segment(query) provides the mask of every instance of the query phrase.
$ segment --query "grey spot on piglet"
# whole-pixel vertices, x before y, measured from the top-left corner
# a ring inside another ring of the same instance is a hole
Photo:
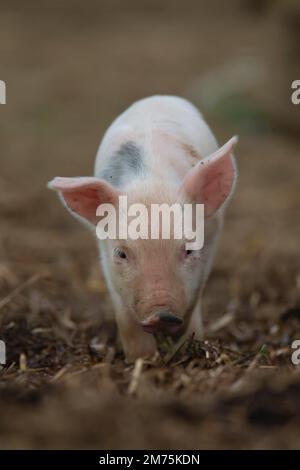
[[[123,181],[140,174],[146,169],[145,165],[143,161],[142,150],[133,141],[128,141],[121,146],[118,151],[113,154],[106,168],[102,172],[101,177],[108,182],[114,186],[118,187],[122,185]]]

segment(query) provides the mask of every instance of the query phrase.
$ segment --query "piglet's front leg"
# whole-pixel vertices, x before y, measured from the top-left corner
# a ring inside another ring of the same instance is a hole
[[[144,331],[138,322],[126,311],[119,311],[116,318],[120,334],[121,340],[124,350],[127,362],[132,363],[138,358],[152,358],[157,351],[155,338],[150,334]]]
[[[194,339],[199,340],[197,341],[203,340],[203,325],[201,307],[201,299],[199,298],[193,310],[187,330],[185,336],[187,338],[192,336]]]

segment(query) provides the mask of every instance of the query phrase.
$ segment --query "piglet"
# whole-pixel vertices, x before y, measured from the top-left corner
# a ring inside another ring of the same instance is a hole
[[[196,339],[201,339],[203,334],[201,315],[201,299],[204,287],[210,272],[223,222],[224,210],[234,190],[237,174],[232,150],[237,141],[235,136],[219,149],[216,139],[200,113],[190,102],[176,96],[152,96],[136,102],[117,118],[105,133],[97,153],[93,177],[56,177],[49,184],[50,188],[57,191],[65,207],[76,217],[94,230],[99,219],[95,213],[100,204],[112,204],[118,211],[120,195],[127,195],[128,204],[143,203],[147,208],[154,204],[204,204],[204,247],[199,250],[189,250],[182,239],[114,239],[98,240],[102,268],[114,307],[116,319],[126,358],[130,363],[139,357],[150,357],[157,351],[156,338],[158,332],[171,336],[176,341],[185,336],[193,334]]]

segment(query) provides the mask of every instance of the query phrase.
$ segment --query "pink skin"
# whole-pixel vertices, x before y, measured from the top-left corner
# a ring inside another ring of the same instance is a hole
[[[203,250],[190,253],[185,252],[184,240],[107,240],[100,243],[101,256],[103,269],[116,311],[116,318],[127,359],[131,361],[140,356],[151,356],[156,350],[156,343],[151,333],[162,331],[171,335],[179,333],[186,334],[195,333],[197,337],[201,337],[200,297],[211,266],[211,261],[215,247],[218,232],[222,223],[222,214],[219,210],[229,198],[234,188],[235,176],[235,168],[232,156],[232,149],[236,141],[235,137],[211,156],[200,161],[186,175],[179,189],[172,184],[153,181],[145,190],[144,182],[127,192],[129,204],[140,201],[148,206],[152,203],[196,202],[205,204],[205,244]],[[105,181],[94,178],[56,178],[48,184],[50,188],[58,191],[63,202],[70,211],[94,227],[97,222],[96,209],[101,203],[111,203],[118,207],[118,191]]]

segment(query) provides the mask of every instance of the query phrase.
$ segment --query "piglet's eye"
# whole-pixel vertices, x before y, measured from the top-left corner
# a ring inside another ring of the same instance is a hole
[[[114,256],[121,259],[127,259],[127,256],[124,250],[123,250],[116,248],[114,251]]]
[[[185,250],[185,256],[190,256],[193,252],[193,250]]]

